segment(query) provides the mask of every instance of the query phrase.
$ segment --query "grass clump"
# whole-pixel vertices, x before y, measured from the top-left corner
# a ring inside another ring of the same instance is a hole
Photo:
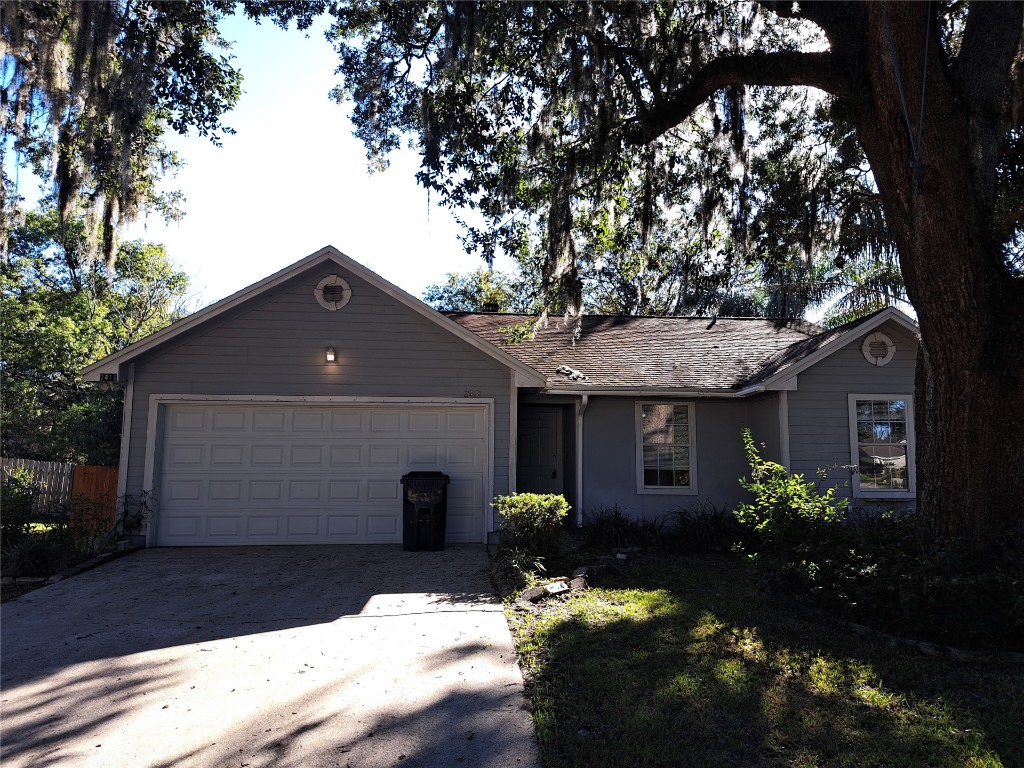
[[[542,607],[508,609],[522,661],[544,763],[549,768],[576,766],[924,766],[1004,766],[1024,764],[1024,669],[1011,666],[971,666],[891,649],[812,622],[792,606],[786,607],[756,589],[752,566],[744,559],[706,556],[652,558],[607,578],[600,586]]]

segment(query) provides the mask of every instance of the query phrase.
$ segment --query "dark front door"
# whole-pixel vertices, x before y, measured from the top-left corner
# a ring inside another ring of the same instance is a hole
[[[517,491],[553,494],[564,494],[564,460],[561,410],[554,407],[522,407],[518,414]]]

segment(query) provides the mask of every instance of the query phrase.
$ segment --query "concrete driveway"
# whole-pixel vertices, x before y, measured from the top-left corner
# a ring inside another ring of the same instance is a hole
[[[0,608],[0,737],[3,768],[57,766],[237,766],[242,767],[381,766],[539,766],[537,752],[509,630],[486,574],[486,553],[482,545],[450,547],[442,552],[403,552],[398,545],[164,549],[145,550],[29,594]]]

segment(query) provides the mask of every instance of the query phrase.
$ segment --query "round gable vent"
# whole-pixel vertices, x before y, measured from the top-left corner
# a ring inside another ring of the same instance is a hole
[[[339,310],[349,302],[352,292],[348,283],[338,275],[331,275],[321,280],[314,291],[314,295],[318,303],[325,308],[332,311]]]
[[[862,344],[862,351],[866,360],[873,365],[878,366],[883,366],[889,363],[895,354],[896,348],[892,340],[885,334],[880,332],[876,332],[865,338]]]

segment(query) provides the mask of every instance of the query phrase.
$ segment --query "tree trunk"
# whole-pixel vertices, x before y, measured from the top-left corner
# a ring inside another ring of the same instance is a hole
[[[987,547],[1015,536],[1018,545],[1024,545],[1024,290],[1005,267],[1001,246],[992,233],[990,191],[979,187],[978,159],[994,149],[973,127],[943,64],[937,32],[932,25],[926,76],[924,70],[929,3],[868,3],[868,52],[864,98],[852,108],[862,143],[873,170],[898,245],[908,294],[918,314],[922,344],[918,360],[915,405],[918,505],[941,535],[967,538]],[[919,126],[923,120],[920,158],[924,168],[919,188],[910,165]],[[925,86],[924,111],[921,107],[922,82]],[[902,79],[897,74],[893,59],[897,58]],[[900,98],[900,78],[906,98]]]

